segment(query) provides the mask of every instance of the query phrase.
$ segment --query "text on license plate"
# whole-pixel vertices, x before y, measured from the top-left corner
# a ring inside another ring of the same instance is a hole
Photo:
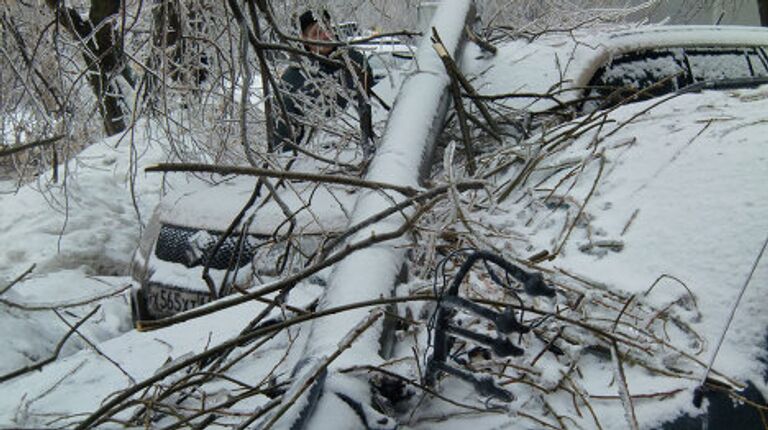
[[[152,315],[156,317],[171,315],[202,305],[211,301],[210,294],[206,293],[181,290],[151,284],[147,286],[146,295],[147,308]]]

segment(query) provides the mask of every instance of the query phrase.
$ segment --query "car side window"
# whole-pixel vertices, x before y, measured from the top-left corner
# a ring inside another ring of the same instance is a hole
[[[753,48],[747,51],[748,60],[754,76],[759,77],[768,77],[768,58],[766,58],[765,48]]]
[[[688,72],[681,49],[675,48],[631,52],[615,57],[597,71],[590,82],[586,100],[582,108],[583,112],[589,112],[618,104],[631,95],[639,91],[644,90],[642,95],[637,99],[648,99],[673,92],[689,83],[687,76]]]
[[[581,108],[582,114],[610,107],[622,102],[643,100],[675,92],[692,84],[704,82],[719,82],[733,80],[768,77],[768,60],[765,49],[760,47],[689,47],[685,48],[668,48],[631,52],[616,56],[598,70],[590,81],[589,87],[585,92],[586,96]],[[639,91],[643,91],[640,95],[631,99],[627,98]]]
[[[693,82],[716,81],[730,79],[748,78],[753,76],[752,68],[748,54],[746,49],[712,48],[687,48],[686,53],[692,74]]]

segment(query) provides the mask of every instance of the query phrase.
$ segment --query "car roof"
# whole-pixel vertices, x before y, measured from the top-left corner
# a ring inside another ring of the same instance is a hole
[[[713,47],[731,47],[768,46],[768,29],[759,27],[733,26],[663,26],[655,25],[630,28],[594,28],[565,33],[546,34],[533,40],[517,39],[500,45],[498,54],[492,58],[477,59],[480,55],[479,48],[469,49],[467,54],[474,57],[465,62],[474,78],[479,92],[485,95],[515,93],[527,93],[544,94],[559,89],[563,91],[557,95],[561,102],[567,102],[578,97],[578,91],[572,90],[588,85],[594,73],[612,57],[628,52],[659,48],[704,46]],[[542,111],[555,106],[556,101],[532,97],[505,100],[504,104],[512,108],[536,111]]]
[[[678,47],[735,47],[768,46],[768,29],[759,27],[733,26],[679,25],[675,26],[651,26],[611,32],[593,38],[600,43],[595,45],[591,61],[572,77],[575,86],[586,86],[598,68],[607,62],[613,56],[650,49]]]
[[[609,32],[604,37],[604,43],[608,48],[619,51],[647,47],[684,46],[715,45],[720,46],[741,46],[768,45],[768,29],[761,27],[737,26],[680,25],[671,25],[669,26],[647,26]]]

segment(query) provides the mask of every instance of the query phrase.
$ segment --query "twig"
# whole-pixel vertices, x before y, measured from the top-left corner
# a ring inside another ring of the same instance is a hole
[[[707,380],[706,387],[708,389],[724,392],[731,397],[736,400],[744,403],[758,410],[759,412],[764,413],[768,412],[768,406],[758,403],[743,396],[733,391],[733,390],[723,386],[718,383],[712,383]]]
[[[100,309],[101,305],[98,305],[85,316],[77,322],[59,342],[56,347],[52,356],[46,359],[16,370],[4,375],[0,376],[0,383],[2,383],[27,373],[38,370],[55,361],[58,357],[64,345],[71,335],[75,333],[77,329],[91,317]]]
[[[564,376],[566,380],[570,383],[573,388],[573,390],[580,398],[589,411],[598,430],[602,430],[602,427],[598,418],[598,417],[586,396],[582,392],[580,388],[576,386],[575,382],[573,380],[569,375],[565,374]]]
[[[9,284],[0,289],[0,295],[2,295],[24,279],[27,276],[36,268],[36,264],[32,264],[31,266],[20,275],[9,283]]]
[[[583,204],[579,208],[579,210],[563,239],[553,253],[550,259],[554,259],[559,254],[569,238],[576,225],[578,224],[579,220],[583,213],[586,206],[589,202],[596,189],[599,182],[602,176],[605,164],[605,158],[601,153],[598,156],[600,160],[599,169],[596,177],[592,185],[592,186],[584,200]]]
[[[465,26],[465,31],[469,40],[470,40],[476,44],[482,49],[486,51],[491,53],[492,55],[496,55],[498,51],[496,47],[487,41],[479,37],[472,29],[469,25]]]
[[[265,405],[262,406],[252,413],[251,416],[240,425],[234,430],[245,430],[254,422],[262,416],[269,411],[273,409],[281,404],[281,397],[273,399]]]
[[[552,339],[548,341],[544,348],[534,357],[530,364],[532,368],[538,361],[546,352],[550,350],[555,341],[560,338],[565,327],[560,327],[555,335]]]
[[[615,375],[619,385],[619,391],[622,404],[625,410],[625,416],[631,430],[639,430],[639,427],[634,407],[630,396],[626,378],[619,353],[617,344],[614,340],[611,344],[611,353],[615,368]]]
[[[644,296],[648,296],[656,286],[662,279],[667,278],[671,279],[675,281],[683,287],[688,293],[697,309],[698,309],[697,301],[695,296],[688,286],[682,281],[678,278],[672,275],[667,274],[663,274],[657,277],[657,278],[651,285],[643,294]]]
[[[85,305],[104,299],[122,294],[125,291],[131,288],[131,286],[127,285],[115,291],[96,296],[91,297],[74,301],[56,303],[26,304],[14,302],[0,298],[0,304],[27,311],[44,311],[60,309],[66,309]]]
[[[435,28],[432,28],[433,34],[432,39],[434,43],[433,46],[452,80],[455,103],[457,107],[457,112],[461,117],[462,113],[458,109],[463,109],[463,106],[459,107],[461,105],[460,94],[458,84],[470,95],[470,99],[476,106],[492,131],[492,135],[496,140],[501,141],[500,132],[498,126],[485,105],[482,102],[477,92],[462,74],[455,62],[446,49]]]
[[[668,391],[653,393],[633,394],[629,396],[633,399],[647,399],[660,398],[664,400],[686,390],[683,388],[679,388]],[[616,395],[599,395],[589,394],[590,398],[601,400],[618,400],[622,398]]]
[[[546,428],[557,430],[562,430],[557,427],[542,420],[534,416],[522,411],[517,411],[517,415],[529,419]]]
[[[720,348],[725,339],[728,329],[732,322],[739,304],[744,294],[765,251],[768,246],[768,235],[763,243],[763,244],[740,291],[730,309],[726,323],[723,328],[722,332],[716,345],[709,362],[703,375],[700,382],[700,389],[704,385],[709,375]]]
[[[662,274],[656,279],[648,289],[644,292],[644,296],[648,295],[662,279],[667,278],[674,280],[682,286],[687,292],[692,302],[698,316],[700,316],[701,312],[698,305],[696,297],[687,285],[677,277],[667,274]],[[660,310],[652,317],[648,321],[645,326],[647,329],[660,315],[664,314],[678,300],[669,304],[668,306]],[[693,332],[693,331],[689,326],[682,327],[683,322],[673,318],[673,323],[686,331]],[[701,340],[700,336],[696,335],[700,340]]]
[[[631,225],[639,214],[640,209],[636,209],[632,214],[622,230],[620,236],[624,236],[625,234],[629,229]]]
[[[545,410],[547,413],[552,415],[558,423],[560,430],[566,430],[567,428],[561,416],[557,414],[553,407],[551,406],[549,402],[546,401],[546,399],[542,398],[542,402]]]
[[[476,166],[473,145],[467,120],[467,116],[462,101],[458,82],[460,74],[445,46],[442,42],[436,28],[432,27],[432,37],[433,47],[439,57],[443,63],[450,80],[449,86],[457,116],[457,120],[459,124],[464,144],[467,161],[467,172],[471,175],[475,174]]]
[[[611,331],[615,332],[620,321],[622,316],[623,316],[629,306],[632,302],[635,296],[631,295],[628,300],[627,300],[619,313],[613,323]]]
[[[224,175],[232,174],[275,178],[289,180],[300,180],[312,182],[339,184],[378,190],[385,189],[396,191],[407,196],[412,196],[418,193],[417,189],[411,187],[366,180],[354,177],[328,175],[304,172],[264,169],[255,167],[237,166],[228,166],[188,163],[162,163],[145,168],[145,172],[203,172]]]
[[[262,49],[256,48],[255,51],[259,62],[260,74],[264,102],[265,124],[268,151],[275,151],[272,145],[274,141],[275,132],[274,128],[275,124],[271,93],[271,82],[275,79],[269,75],[272,75],[265,53]],[[254,30],[256,34],[262,34],[261,26],[258,14],[252,0],[247,3],[248,10]],[[246,20],[241,20],[241,26],[244,26]],[[244,31],[247,37],[247,27]]]
[[[209,253],[212,256],[217,254],[227,239],[231,236],[234,231],[241,223],[246,214],[255,203],[260,196],[262,187],[265,181],[260,176],[249,198],[235,217],[230,223],[225,231],[219,237]],[[202,278],[208,287],[211,299],[218,298],[216,287],[214,282],[209,273],[212,259],[208,259],[205,264],[202,274]],[[222,280],[222,288],[223,288],[229,273],[226,273]],[[243,236],[247,228],[243,228]]]
[[[78,328],[74,326],[66,319],[54,308],[53,311],[59,319],[63,322],[73,331],[94,350],[97,354],[101,356],[117,368],[120,372],[124,374],[132,384],[136,383],[135,379],[116,362],[104,353],[92,342],[78,330]]]

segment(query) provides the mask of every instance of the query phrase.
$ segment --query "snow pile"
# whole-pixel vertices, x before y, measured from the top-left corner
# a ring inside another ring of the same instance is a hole
[[[47,366],[43,372],[35,372],[0,385],[0,426],[59,427],[70,428],[104,404],[113,393],[132,387],[172,366],[234,338],[251,319],[265,308],[264,304],[250,302],[235,307],[226,312],[221,312],[149,333],[130,331],[118,337],[98,344],[99,352],[85,349]],[[216,379],[206,386],[207,395],[206,400],[210,406],[230,401],[233,393],[244,388],[236,381],[250,381],[257,387],[265,387],[274,368],[292,368],[306,337],[297,337],[298,331],[288,330],[281,333],[254,353],[247,347],[233,355],[239,356],[229,373],[230,379]],[[303,284],[293,290],[290,305],[304,307],[319,295],[318,287]],[[255,396],[237,404],[238,409],[244,413],[256,410],[269,401],[262,396]],[[182,376],[176,375],[162,382],[164,389],[183,378],[190,378],[195,373],[181,372]],[[129,408],[117,416],[127,420],[140,409]],[[158,420],[155,425],[163,426],[164,421]],[[168,416],[168,424],[174,417]]]
[[[146,219],[160,196],[160,175],[144,175],[140,165],[162,161],[163,157],[161,149],[137,138],[133,145],[127,140],[119,142],[116,136],[93,145],[59,168],[68,174],[65,184],[45,185],[43,180],[21,186],[18,190],[0,195],[0,278],[0,287],[5,287],[34,264],[31,274],[0,296],[6,303],[0,317],[0,337],[8,341],[0,363],[0,373],[5,373],[50,356],[61,338],[69,331],[69,327],[52,311],[55,304],[62,317],[73,325],[86,315],[102,297],[101,308],[81,327],[81,332],[93,342],[108,339],[130,328],[130,313],[126,294],[128,265],[139,238],[140,224],[136,210]],[[61,354],[66,355],[86,345],[77,335],[65,344]],[[133,185],[136,201],[132,199],[130,185],[133,171],[137,171]],[[0,189],[16,189],[11,182],[4,182]],[[137,156],[139,161],[132,167],[131,160]]]

